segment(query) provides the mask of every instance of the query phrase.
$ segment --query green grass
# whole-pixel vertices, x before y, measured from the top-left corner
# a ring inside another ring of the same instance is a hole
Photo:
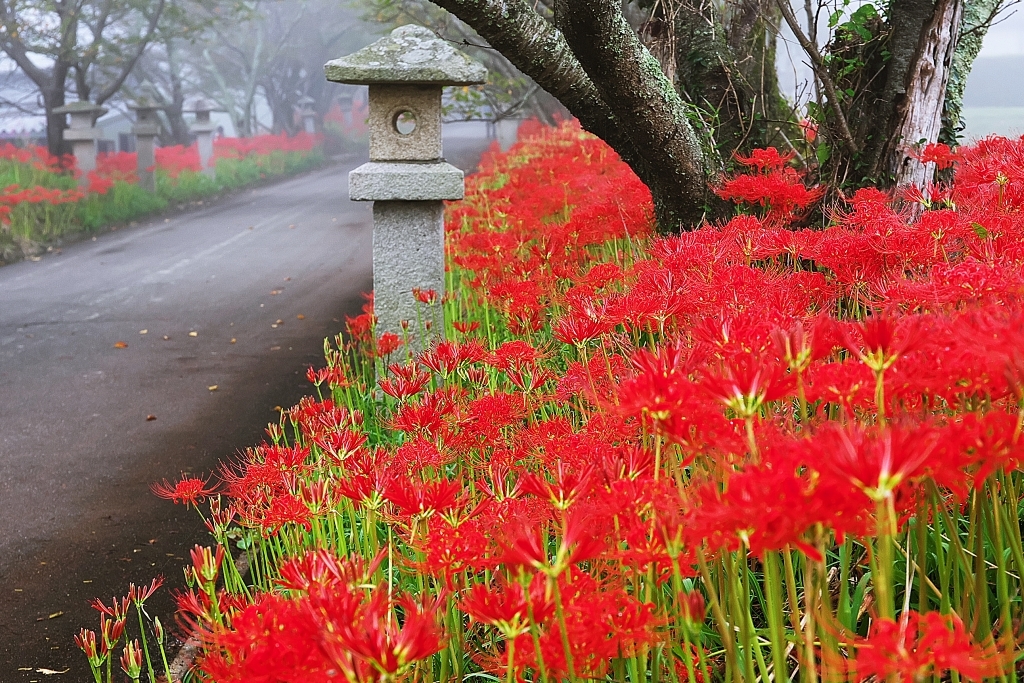
[[[247,186],[265,179],[290,175],[322,165],[326,157],[320,147],[307,152],[288,152],[276,151],[266,155],[252,155],[243,159],[221,159],[217,161],[213,177],[190,171],[181,172],[175,179],[158,169],[156,179],[156,192],[149,192],[134,184],[118,181],[103,195],[91,194],[79,202],[59,205],[21,203],[13,207],[10,224],[0,224],[0,263],[16,260],[39,251],[41,246],[72,235],[99,231],[108,227],[123,224],[162,212],[173,206],[211,197],[221,192]],[[54,173],[10,160],[0,160],[0,189],[14,185],[25,187],[38,186],[68,190],[78,187],[75,179],[67,174]]]

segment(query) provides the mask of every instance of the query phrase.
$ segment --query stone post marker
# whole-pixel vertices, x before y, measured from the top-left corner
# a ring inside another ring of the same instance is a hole
[[[155,178],[155,139],[160,133],[161,125],[156,112],[162,107],[141,103],[129,107],[136,113],[136,122],[131,130],[136,138],[137,166],[137,173],[139,180],[139,186],[151,192],[155,192],[156,187]]]
[[[303,122],[303,131],[309,134],[314,134],[316,131],[315,122],[316,124],[316,113],[313,108],[315,101],[312,97],[304,96],[298,100],[297,104],[299,108],[299,112]]]
[[[430,310],[431,334],[444,335],[442,299],[445,289],[443,200],[462,199],[464,192],[463,172],[442,159],[441,116],[442,87],[484,83],[487,75],[486,68],[421,26],[407,25],[393,30],[390,35],[351,55],[326,63],[325,70],[328,81],[369,86],[370,161],[349,173],[350,200],[373,201],[374,230],[373,241],[374,300],[378,337],[387,331],[403,336],[402,321],[408,321],[410,339],[415,349],[422,348],[417,321]],[[435,291],[438,303],[430,307],[417,303],[411,291],[416,288]]]
[[[195,120],[190,127],[190,132],[196,136],[196,142],[200,159],[200,163],[203,174],[212,178],[215,174],[215,167],[213,163],[213,135],[217,128],[216,124],[212,122],[210,116],[214,108],[213,104],[203,99],[198,99],[193,103],[191,111],[195,112]]]
[[[70,114],[70,127],[64,131],[64,139],[72,143],[73,154],[81,174],[78,180],[79,185],[83,187],[88,185],[88,172],[96,170],[97,141],[101,135],[101,131],[94,127],[95,121],[107,112],[106,108],[87,101],[80,101],[52,110],[57,114]]]

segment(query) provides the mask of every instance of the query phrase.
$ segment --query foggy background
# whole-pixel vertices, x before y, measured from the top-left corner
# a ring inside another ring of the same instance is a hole
[[[366,88],[326,83],[321,66],[327,60],[348,54],[378,39],[398,23],[420,20],[436,24],[441,13],[403,0],[242,0],[234,1],[172,0],[190,30],[168,39],[154,39],[118,94],[103,104],[112,111],[98,121],[105,141],[100,151],[133,151],[130,132],[133,117],[127,107],[141,98],[167,105],[160,144],[188,144],[189,110],[200,97],[217,107],[212,117],[226,137],[300,131],[299,98],[312,97],[319,124],[326,132],[351,133],[340,129],[357,127]],[[988,32],[967,84],[964,113],[965,141],[991,134],[1018,136],[1024,132],[1024,11],[1011,6]],[[43,143],[45,125],[37,87],[0,52],[0,140]],[[470,101],[456,102],[447,117],[449,121],[498,117],[523,118],[558,110],[551,101],[523,107],[522,99],[537,100],[538,93],[528,84],[515,83],[516,73],[497,73],[500,63],[487,59],[496,80]],[[801,49],[784,32],[778,46],[778,68],[782,91],[794,101],[805,99],[808,74]],[[459,39],[461,28],[449,23],[444,37]],[[68,78],[68,103],[77,100],[73,76]],[[40,66],[46,66],[45,59],[34,58]],[[420,6],[419,13],[407,9]]]

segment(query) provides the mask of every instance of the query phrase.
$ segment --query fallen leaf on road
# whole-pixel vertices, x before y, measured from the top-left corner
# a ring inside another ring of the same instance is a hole
[[[274,329],[276,329],[279,325],[275,323],[270,326]]]
[[[70,671],[70,667],[62,671],[59,671],[46,668],[38,668],[34,670],[38,673],[41,673],[45,675],[61,675],[65,674]]]
[[[114,348],[122,349],[127,348],[128,348],[128,343],[124,341],[118,341],[114,344]]]
[[[153,421],[157,419],[156,415],[150,414],[146,416],[146,421]]]
[[[249,226],[248,228],[249,230],[253,230],[254,228],[254,226]]]
[[[292,224],[288,226],[290,230],[291,229],[294,229],[296,226],[293,224]]]
[[[280,290],[273,290],[269,293],[272,295],[277,295],[282,291]]]
[[[170,338],[168,335],[164,335],[163,338],[163,340],[169,340]]]
[[[143,329],[139,331],[139,334],[142,335],[148,334],[148,329]]]
[[[279,319],[275,321],[275,324],[280,325],[284,324],[282,319]]]
[[[212,391],[216,391],[218,389],[218,385],[210,385],[212,386],[208,386],[208,390],[212,392]]]
[[[306,317],[302,314],[298,314],[296,317],[300,320],[304,320],[305,318]]]
[[[234,338],[233,337],[230,341],[231,345],[232,344],[236,343],[237,340]]]
[[[198,336],[198,332],[194,331],[190,331],[189,334],[190,337],[196,337]]]
[[[276,351],[281,349],[281,346],[274,346],[269,348],[272,351]]]
[[[63,616],[63,611],[57,611],[59,612],[52,613],[48,615],[47,619],[52,619],[57,618]]]
[[[286,282],[291,280],[291,279],[290,275],[289,277],[285,277],[284,280],[285,282],[286,280]]]

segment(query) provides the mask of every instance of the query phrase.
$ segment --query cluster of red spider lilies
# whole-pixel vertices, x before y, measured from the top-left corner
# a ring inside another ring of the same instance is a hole
[[[448,207],[449,292],[419,292],[423,307],[445,306],[446,338],[413,355],[410,337],[374,336],[372,302],[326,350],[327,366],[308,372],[318,394],[286,411],[268,439],[206,480],[188,477],[156,486],[156,492],[203,513],[216,545],[197,549],[178,600],[182,622],[202,637],[197,677],[213,681],[576,681],[596,679],[619,682],[1016,680],[1024,569],[1020,519],[1024,356],[1024,142],[991,138],[959,152],[930,148],[924,158],[952,167],[951,180],[910,201],[867,188],[825,210],[826,227],[800,228],[801,215],[822,193],[805,185],[788,157],[772,149],[757,151],[716,191],[739,204],[734,220],[669,238],[653,234],[650,194],[604,144],[569,124],[553,129],[530,126],[509,153],[490,152],[462,202]],[[91,661],[97,680],[116,643],[102,639]]]

